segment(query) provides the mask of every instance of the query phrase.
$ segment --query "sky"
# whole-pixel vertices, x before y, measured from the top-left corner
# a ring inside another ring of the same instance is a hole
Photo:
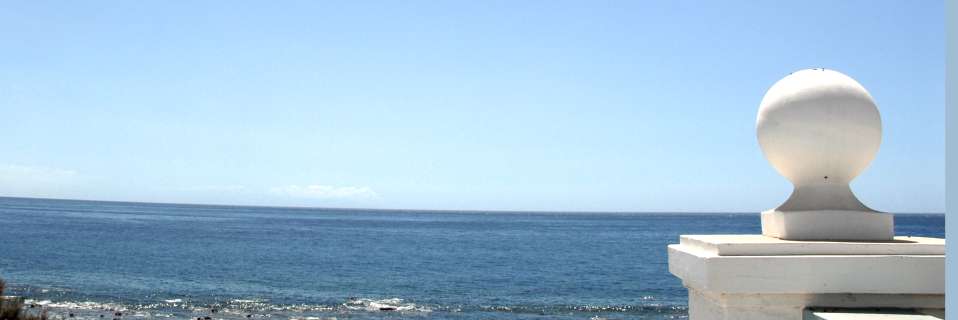
[[[865,205],[887,212],[944,212],[944,4],[936,1],[531,1],[3,1],[0,11],[0,196],[251,205],[470,210],[717,212],[756,212],[776,207],[786,200],[793,187],[766,162],[755,138],[756,111],[765,91],[776,81],[796,70],[819,67],[837,70],[857,79],[876,99],[883,121],[883,142],[874,162],[851,185]]]

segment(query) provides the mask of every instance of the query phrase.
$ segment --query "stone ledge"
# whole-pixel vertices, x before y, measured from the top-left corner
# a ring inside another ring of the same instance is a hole
[[[694,246],[678,244],[668,246],[669,271],[683,280],[686,287],[717,293],[786,294],[794,293],[809,294],[835,293],[878,294],[944,294],[945,255],[796,255],[720,256]]]
[[[720,256],[771,256],[794,255],[945,255],[945,239],[922,237],[907,237],[899,236],[890,241],[798,241],[786,240],[760,235],[682,235],[680,239],[680,245],[693,247],[698,250]]]

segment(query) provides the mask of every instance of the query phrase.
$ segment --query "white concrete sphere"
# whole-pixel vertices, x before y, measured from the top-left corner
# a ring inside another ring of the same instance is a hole
[[[821,69],[807,69],[792,73],[774,84],[766,93],[759,107],[756,124],[758,141],[765,156],[774,168],[798,187],[820,184],[848,183],[863,171],[875,157],[881,142],[881,121],[878,109],[872,97],[862,85],[848,76],[836,71]]]

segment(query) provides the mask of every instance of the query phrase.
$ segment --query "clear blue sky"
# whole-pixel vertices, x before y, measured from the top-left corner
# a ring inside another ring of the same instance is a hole
[[[759,211],[777,206],[788,197],[792,186],[769,166],[757,145],[754,126],[758,104],[769,86],[792,71],[813,67],[834,68],[860,81],[874,95],[883,117],[884,140],[876,160],[852,185],[859,197],[874,209],[896,212],[942,212],[944,207],[944,5],[938,1],[614,1],[303,1],[178,1],[4,1],[0,13],[0,195],[138,201],[389,208],[636,211]]]

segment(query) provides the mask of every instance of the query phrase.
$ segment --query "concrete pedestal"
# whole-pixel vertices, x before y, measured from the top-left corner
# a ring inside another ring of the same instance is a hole
[[[860,242],[789,241],[758,235],[697,235],[681,237],[680,244],[669,246],[669,271],[678,277],[689,290],[689,312],[692,320],[726,319],[731,320],[802,320],[805,307],[944,309],[944,239],[916,237],[895,237],[893,241],[877,242]]]
[[[844,210],[778,211],[770,210],[761,213],[762,235],[783,239],[792,240],[852,240],[889,241],[894,238],[894,219],[892,214],[870,211]]]

